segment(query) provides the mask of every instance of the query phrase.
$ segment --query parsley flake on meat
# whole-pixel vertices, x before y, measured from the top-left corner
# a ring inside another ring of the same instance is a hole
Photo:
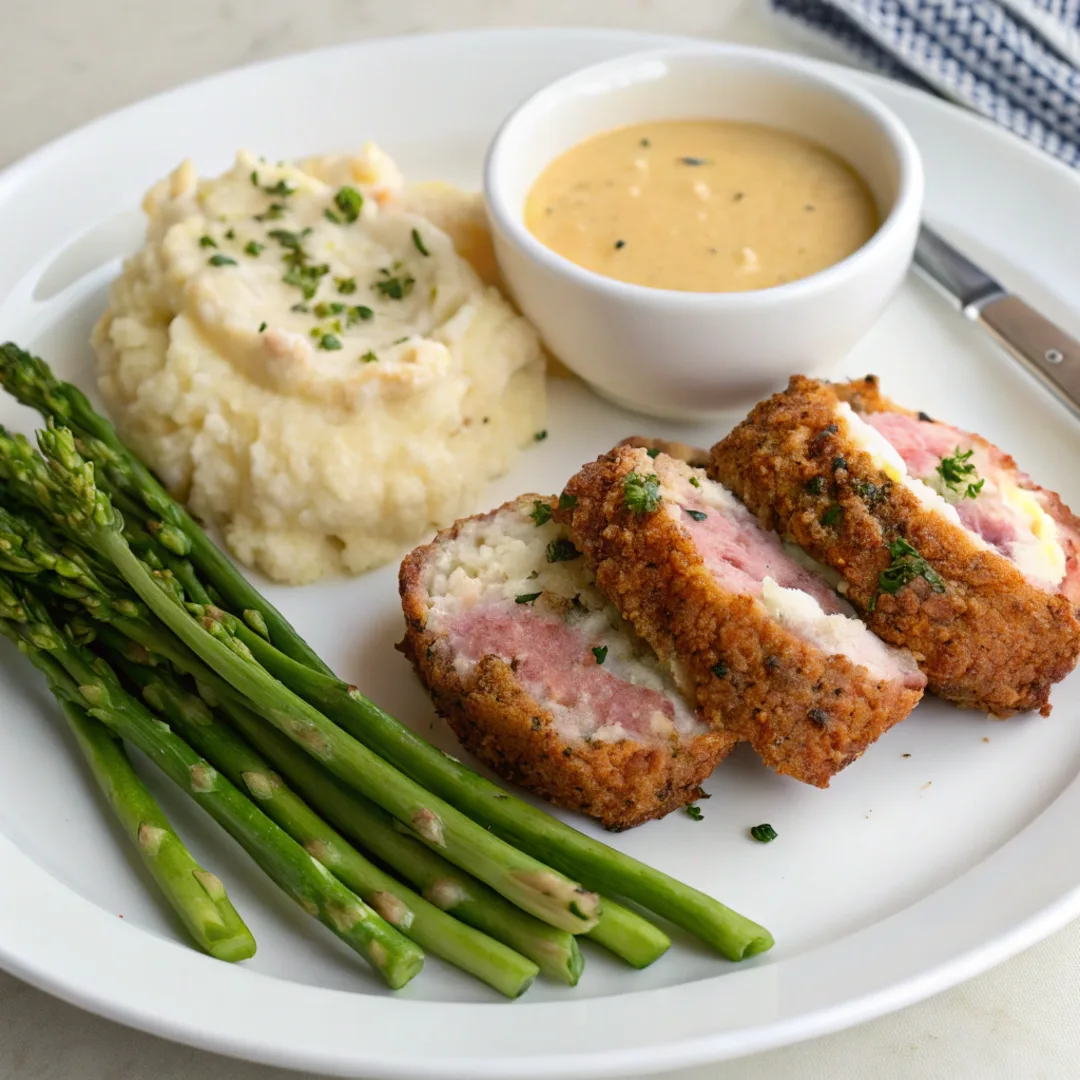
[[[592,648],[591,651],[595,658],[597,665],[601,665],[605,662],[608,652],[608,646],[598,646]]]
[[[572,561],[580,557],[581,553],[570,539],[561,538],[550,542],[547,546],[546,555],[548,563]]]
[[[974,452],[972,448],[962,452],[957,446],[953,455],[941,458],[936,470],[944,487],[961,499],[968,498],[975,499],[981,491],[986,480],[977,477],[976,466],[970,462]]]
[[[708,515],[704,512],[690,509],[686,509],[686,512],[694,521],[699,522],[706,520]]]
[[[934,592],[943,593],[947,590],[944,581],[922,556],[915,547],[902,537],[898,537],[890,543],[888,548],[891,559],[889,567],[880,572],[878,582],[878,593],[896,594],[904,587],[920,577],[926,580]],[[877,595],[870,601],[869,610],[875,610]]]
[[[659,478],[655,475],[644,476],[632,471],[624,480],[624,497],[627,508],[632,512],[639,515],[655,512],[659,508],[661,501],[659,490]]]
[[[565,510],[572,509],[577,506],[578,500],[577,496],[563,492],[560,495],[558,505],[560,510]]]
[[[533,505],[533,510],[530,512],[530,516],[538,528],[551,520],[552,512],[550,506],[545,502],[541,500],[534,500]]]
[[[536,593],[522,594],[515,597],[515,604],[531,604],[540,597],[541,593],[537,591]]]

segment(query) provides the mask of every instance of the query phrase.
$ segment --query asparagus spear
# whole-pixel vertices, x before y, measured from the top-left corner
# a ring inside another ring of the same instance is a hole
[[[350,839],[371,852],[413,884],[432,903],[532,959],[545,974],[573,986],[578,982],[584,963],[573,935],[557,930],[519,910],[489,888],[465,874],[431,850],[396,830],[393,817],[376,805],[343,785],[288,739],[249,710],[226,701],[221,703],[221,714],[294,786],[306,801]],[[588,933],[594,937],[598,927]]]
[[[29,649],[44,674],[95,779],[152,877],[199,947],[219,960],[234,962],[250,958],[257,951],[254,938],[231,903],[222,882],[194,859],[132,766],[121,744],[105,727],[73,702],[80,700],[79,689],[64,669],[44,652]],[[0,632],[24,649],[20,640],[6,623],[0,623]]]
[[[190,516],[166,491],[146,467],[128,450],[111,424],[100,415],[77,387],[56,379],[44,361],[9,343],[0,346],[0,383],[20,402],[38,411],[47,420],[71,428],[103,471],[111,490],[119,491],[142,504],[158,521],[146,521],[150,532],[168,527],[167,537],[183,537],[187,546],[178,554],[187,554],[232,611],[257,613],[269,636],[283,652],[314,670],[330,674],[330,670],[277,609],[258,593]]]
[[[285,685],[406,774],[508,840],[565,873],[576,876],[595,888],[622,895],[689,931],[734,961],[769,949],[774,941],[766,929],[699,891],[612,848],[581,833],[548,814],[513,796],[416,735],[350,686],[334,677],[311,671],[253,635],[240,635],[258,662]],[[638,951],[625,937],[627,930],[636,931],[645,920],[625,908],[617,909],[618,923],[604,926],[605,944],[621,954]]]
[[[142,750],[172,781],[189,794],[238,841],[272,880],[374,967],[391,988],[401,988],[417,974],[423,965],[423,952],[338,881],[225,778],[122,689],[112,669],[84,649],[67,642],[37,599],[0,573],[0,617],[19,635],[27,655],[38,664],[45,652],[66,671],[75,686],[58,686],[74,705],[86,708],[90,716]]]
[[[421,947],[484,981],[509,998],[517,997],[529,987],[539,970],[536,965],[499,942],[457,921],[368,861],[288,787],[265,760],[234,731],[217,720],[202,699],[185,691],[176,679],[164,671],[120,661],[119,668],[140,690],[144,701],[171,724],[180,736],[254,799],[263,811],[351,890]]]
[[[599,896],[495,836],[391,766],[282,685],[257,664],[215,636],[204,620],[193,620],[176,598],[164,594],[121,536],[121,525],[106,494],[95,486],[94,466],[80,457],[70,431],[60,428],[37,433],[47,464],[24,439],[0,429],[0,475],[21,500],[38,507],[56,526],[109,560],[135,593],[185,645],[267,717],[271,722],[349,784],[381,804],[426,845],[439,849],[448,859],[487,883],[516,905],[555,926],[579,934],[595,926],[599,913]]]

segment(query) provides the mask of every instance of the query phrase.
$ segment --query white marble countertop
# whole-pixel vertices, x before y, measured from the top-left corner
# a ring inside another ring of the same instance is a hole
[[[180,4],[149,0],[54,0],[50,3],[0,0],[6,48],[0,71],[0,167],[50,139],[102,113],[196,77],[271,56],[362,37],[494,25],[594,25],[651,29],[792,47],[762,11],[739,0],[381,0],[187,0]],[[859,1080],[871,1074],[878,1080],[991,1080],[1051,1080],[1080,1076],[1080,1026],[1075,1019],[1080,992],[1080,924],[1075,924],[1048,941],[972,982],[894,1015],[809,1043],[744,1060],[678,1073],[677,1080]],[[128,1030],[75,1009],[0,973],[0,1080],[266,1080],[300,1078],[301,1074],[233,1062]]]

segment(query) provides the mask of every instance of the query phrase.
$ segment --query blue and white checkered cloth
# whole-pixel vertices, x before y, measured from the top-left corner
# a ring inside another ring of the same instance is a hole
[[[772,0],[774,10],[831,39],[877,70],[960,103],[997,122],[1073,167],[1080,167],[1080,0]]]

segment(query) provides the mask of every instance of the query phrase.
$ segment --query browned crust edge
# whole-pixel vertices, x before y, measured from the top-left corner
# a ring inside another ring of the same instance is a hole
[[[733,432],[711,449],[708,472],[738,494],[764,525],[792,538],[813,557],[841,572],[848,583],[847,596],[880,638],[911,649],[927,677],[930,689],[957,704],[1003,716],[1034,708],[1048,715],[1050,687],[1073,669],[1080,651],[1080,629],[1067,598],[1036,589],[1004,556],[978,547],[966,532],[927,509],[904,487],[892,484],[868,456],[835,428],[835,407],[840,396],[864,409],[878,389],[872,376],[857,386],[836,387],[797,375],[784,391],[759,404]],[[898,536],[907,539],[942,577],[946,591],[936,593],[922,577],[892,595],[877,595],[879,574],[890,565],[889,543]],[[823,516],[836,505],[835,520]]]
[[[610,830],[624,830],[663,816],[701,797],[701,785],[737,742],[725,732],[710,732],[673,748],[647,746],[628,740],[615,743],[568,743],[558,735],[550,712],[524,689],[510,665],[497,656],[484,656],[466,679],[454,669],[451,645],[446,636],[427,628],[426,594],[422,583],[425,565],[443,543],[453,540],[468,521],[489,520],[502,512],[540,500],[555,508],[555,499],[528,493],[487,514],[461,520],[406,556],[400,568],[399,587],[406,623],[405,637],[397,647],[409,658],[439,711],[464,747],[507,781],[519,784],[559,806],[590,815]]]
[[[664,660],[685,673],[686,687],[713,724],[751,742],[769,767],[819,787],[826,787],[833,775],[863,753],[884,731],[908,715],[922,694],[895,681],[878,681],[843,656],[827,656],[771,620],[754,598],[725,591],[704,565],[689,535],[663,511],[637,516],[625,506],[624,481],[640,459],[632,449],[618,448],[583,468],[565,488],[577,501],[573,509],[558,511],[555,517],[568,522],[573,540],[595,567],[598,586]]]

